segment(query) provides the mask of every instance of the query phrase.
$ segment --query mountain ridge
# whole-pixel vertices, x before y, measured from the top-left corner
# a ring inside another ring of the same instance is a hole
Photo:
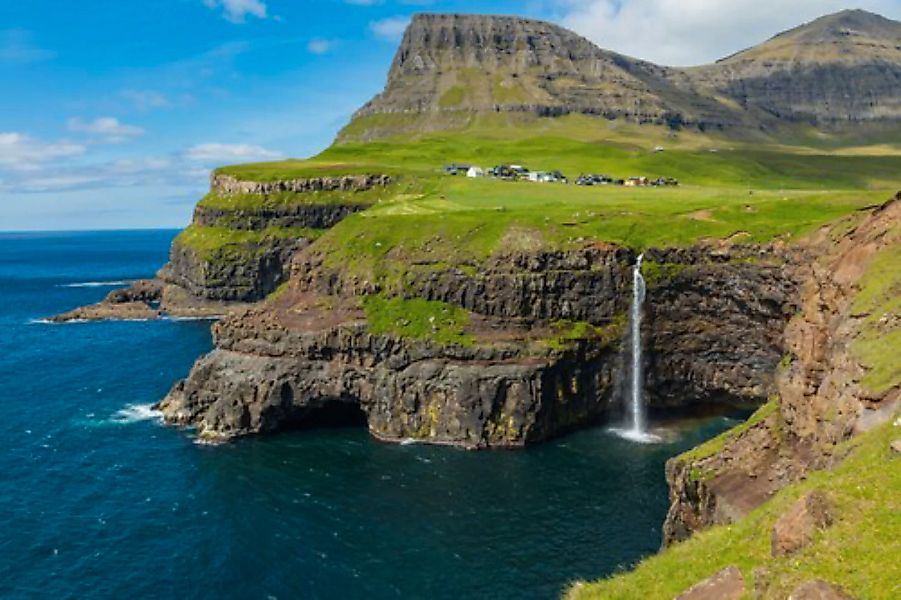
[[[781,33],[760,44],[706,65],[688,68],[666,67],[604,49],[585,38],[556,24],[510,16],[421,13],[412,18],[394,58],[384,89],[353,115],[355,120],[382,114],[432,115],[453,113],[528,112],[545,117],[576,113],[677,127],[770,129],[785,123],[805,122],[821,126],[870,121],[901,121],[901,23],[866,11],[852,10],[828,15]]]

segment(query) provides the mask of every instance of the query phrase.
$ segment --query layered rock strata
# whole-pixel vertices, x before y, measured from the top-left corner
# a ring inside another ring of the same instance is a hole
[[[765,411],[707,456],[676,457],[665,467],[672,502],[664,528],[664,544],[676,542],[707,526],[735,522],[784,486],[799,480],[811,469],[827,467],[842,457],[835,452],[841,442],[892,417],[901,402],[901,389],[897,385],[876,393],[861,383],[867,370],[851,349],[867,316],[853,312],[852,301],[868,264],[879,251],[900,243],[897,225],[901,220],[901,196],[869,212],[846,234],[837,234],[827,228],[814,237],[806,247],[806,258],[799,261],[800,301],[798,310],[785,329],[786,353],[777,370],[776,398]],[[887,334],[898,323],[887,320],[884,325]]]
[[[289,429],[316,419],[316,413],[339,404],[355,406],[364,415],[374,436],[387,440],[411,439],[473,448],[522,446],[596,421],[618,406],[623,334],[630,295],[629,273],[635,254],[617,247],[588,247],[580,250],[496,256],[474,269],[413,270],[402,291],[408,297],[444,302],[464,308],[471,313],[473,346],[442,346],[431,342],[371,333],[356,298],[383,291],[378,284],[358,279],[324,266],[322,259],[309,251],[297,256],[290,292],[277,301],[227,319],[215,327],[216,349],[198,362],[186,381],[178,383],[160,405],[169,422],[197,426],[204,437],[218,439]],[[749,250],[699,247],[678,256],[690,266],[677,281],[655,282],[664,303],[651,326],[674,330],[685,320],[683,309],[694,300],[689,290],[717,289],[719,297],[701,317],[711,345],[725,347],[736,334],[746,340],[727,354],[701,352],[686,345],[675,363],[648,363],[652,379],[658,368],[662,392],[649,394],[654,404],[673,405],[677,392],[672,382],[681,378],[711,388],[689,402],[762,402],[771,386],[768,372],[753,373],[759,365],[774,366],[782,352],[777,335],[787,319],[785,271],[781,266],[756,266],[747,259]],[[554,322],[586,322],[613,334],[572,339],[562,346],[553,343]],[[763,299],[749,307],[746,295],[755,293],[772,300],[772,307]],[[748,283],[723,287],[747,274]],[[661,257],[676,256],[668,251],[658,251]],[[732,361],[748,363],[739,369]]]

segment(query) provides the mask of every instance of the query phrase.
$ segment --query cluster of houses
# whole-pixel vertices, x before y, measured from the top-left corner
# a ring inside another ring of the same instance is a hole
[[[499,165],[487,170],[477,166],[452,163],[444,167],[444,174],[456,176],[460,175],[472,178],[491,177],[506,180],[524,180],[545,183],[568,183],[568,179],[559,170],[549,171],[532,171],[520,165]],[[629,187],[662,186],[678,186],[678,180],[670,177],[661,177],[654,179],[646,177],[630,177],[626,179],[616,179],[606,175],[593,174],[589,175],[579,175],[574,184],[582,186],[609,185],[617,185]]]

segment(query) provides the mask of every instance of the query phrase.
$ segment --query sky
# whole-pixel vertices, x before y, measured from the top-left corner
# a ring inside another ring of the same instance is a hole
[[[487,0],[80,0],[0,0],[0,231],[182,227],[189,222],[193,206],[207,189],[209,169],[226,164],[312,155],[327,147],[355,110],[382,88],[395,50],[411,14],[424,11],[519,15],[548,20],[575,30],[605,48],[672,66],[706,63],[765,40],[780,31],[843,8],[863,8],[901,20],[901,0]]]

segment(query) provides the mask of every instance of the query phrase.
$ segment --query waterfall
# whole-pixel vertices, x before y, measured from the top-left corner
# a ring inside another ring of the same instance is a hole
[[[642,308],[645,300],[646,290],[645,281],[640,271],[644,254],[640,254],[632,268],[633,286],[630,314],[630,347],[631,353],[630,386],[628,398],[628,407],[629,417],[623,428],[614,428],[612,431],[626,439],[643,443],[651,443],[661,441],[660,437],[647,432],[646,416],[643,395],[642,343],[641,332]]]
[[[630,389],[631,431],[636,438],[645,435],[646,423],[642,393],[643,385],[641,327],[642,307],[645,299],[646,291],[645,281],[641,273],[643,254],[640,254],[633,267],[633,289],[630,318],[631,340],[631,384]]]

